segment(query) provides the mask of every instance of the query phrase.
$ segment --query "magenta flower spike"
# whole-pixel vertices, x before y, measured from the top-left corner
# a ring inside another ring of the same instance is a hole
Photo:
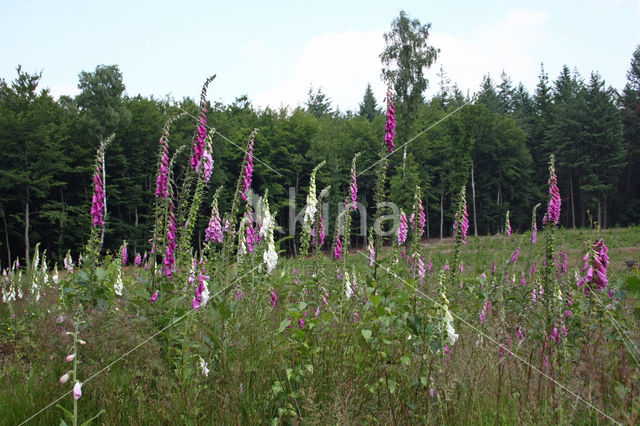
[[[403,212],[401,212],[400,217],[400,223],[398,229],[398,243],[401,245],[405,243],[407,238],[408,232],[408,220],[406,214]]]
[[[393,150],[395,146],[394,142],[396,125],[395,108],[393,103],[393,99],[390,89],[387,93],[387,107],[386,118],[387,118],[385,127],[384,138],[385,145],[387,146],[389,153],[393,153]]]
[[[246,241],[248,252],[252,254],[254,251],[256,243],[256,233],[255,228],[253,222],[253,216],[251,212],[248,215],[248,221],[247,219],[248,224],[246,228]]]
[[[205,241],[209,242],[211,241],[215,241],[222,244],[223,239],[222,224],[217,209],[214,213],[212,210],[212,214],[207,228],[205,231]]]
[[[490,299],[487,299],[486,303],[479,317],[479,324],[482,325],[485,319],[486,315],[491,307],[492,306],[491,301]]]
[[[128,261],[128,252],[126,240],[123,245],[122,252],[122,262],[125,267]]]
[[[168,140],[163,137],[159,142],[162,147],[163,153],[158,174],[156,181],[156,191],[155,196],[161,198],[168,198],[168,185],[169,165],[168,144]]]
[[[134,259],[134,265],[139,266],[137,267],[141,266],[142,262],[141,254],[137,253]]]
[[[338,228],[336,236],[336,246],[334,250],[334,258],[341,260],[342,254],[342,243],[340,237],[340,232]]]
[[[102,165],[99,159],[93,177],[94,187],[94,192],[92,198],[91,214],[93,219],[93,227],[100,227],[104,226],[105,194],[102,179]]]
[[[277,295],[274,290],[272,290],[270,299],[270,303],[272,307],[276,307],[275,306],[278,298]]]
[[[549,199],[547,212],[543,218],[543,223],[553,223],[558,226],[561,210],[561,198],[557,183],[557,177],[555,171],[555,160],[553,154],[551,157],[549,170],[550,176],[548,180],[549,190]]]
[[[352,208],[355,209],[357,208],[357,195],[358,193],[357,178],[355,166],[355,160],[354,158],[354,163],[351,171],[352,177],[352,181],[350,189],[351,200],[352,204]]]
[[[323,246],[325,241],[325,230],[323,222],[323,216],[321,215],[318,217],[320,218],[319,229],[319,238],[320,246]]]
[[[191,166],[193,170],[197,170],[204,155],[205,151],[205,140],[207,136],[206,101],[203,96],[201,99],[201,114],[197,131],[197,137],[193,144],[193,153],[191,159]],[[203,89],[203,95],[206,96],[206,93]]]
[[[519,256],[520,252],[520,247],[518,247],[514,253],[513,253],[511,258],[510,261],[512,264],[516,262]]]
[[[157,301],[158,297],[158,291],[156,290],[152,296],[151,299],[151,303],[153,304]]]
[[[249,145],[247,155],[247,161],[245,165],[244,172],[243,188],[241,194],[242,199],[246,202],[247,200],[247,192],[251,186],[253,169],[253,145],[254,147],[253,137],[251,137]]]

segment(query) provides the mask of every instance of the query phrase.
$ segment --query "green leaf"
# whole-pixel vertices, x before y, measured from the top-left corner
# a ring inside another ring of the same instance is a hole
[[[411,361],[409,357],[405,355],[400,358],[400,362],[405,365],[408,366],[411,364]]]
[[[56,407],[60,409],[63,413],[66,418],[71,419],[73,418],[73,415],[71,411],[70,411],[58,404],[56,404]]]
[[[366,341],[369,341],[371,339],[372,335],[372,331],[367,329],[362,329],[361,332],[362,335]]]
[[[636,275],[630,275],[626,278],[625,282],[625,286],[627,290],[631,293],[635,293],[636,295],[640,294],[640,277]]]
[[[369,297],[369,299],[372,303],[374,306],[374,308],[377,308],[379,306],[382,299],[382,297],[381,296],[376,294]]]
[[[287,318],[287,319],[282,320],[279,326],[278,331],[279,333],[284,332],[285,329],[291,324],[291,320]]]

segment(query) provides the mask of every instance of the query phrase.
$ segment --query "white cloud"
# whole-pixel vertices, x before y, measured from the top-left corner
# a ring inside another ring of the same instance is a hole
[[[515,9],[494,22],[474,27],[464,36],[456,36],[436,32],[432,34],[431,43],[442,50],[436,64],[429,73],[431,92],[437,91],[438,80],[436,73],[442,65],[452,83],[456,81],[464,93],[468,90],[472,93],[478,90],[483,76],[489,72],[495,82],[499,82],[500,73],[504,69],[515,85],[521,81],[529,88],[535,86],[540,69],[539,65],[544,57],[545,47],[549,46],[552,38],[547,23],[548,17],[546,13],[531,10]]]
[[[305,44],[292,71],[281,84],[258,94],[255,102],[259,107],[268,105],[275,107],[286,105],[292,106],[303,105],[306,100],[309,87],[320,88],[331,100],[334,107],[339,106],[342,111],[349,109],[356,110],[365,90],[367,83],[371,83],[377,99],[380,103],[384,95],[384,86],[380,79],[380,61],[378,56],[384,47],[383,31],[367,32],[349,30],[342,33],[325,33],[318,37],[315,37]]]
[[[540,69],[539,65],[552,41],[546,13],[528,9],[513,9],[491,22],[473,27],[454,35],[435,31],[431,33],[430,44],[442,50],[435,65],[427,73],[430,83],[429,93],[434,94],[438,89],[437,73],[441,65],[452,82],[456,82],[465,93],[469,89],[471,93],[478,90],[482,77],[489,72],[497,83],[501,72],[505,70],[515,85],[521,80],[530,90],[535,86]],[[351,30],[341,33],[326,33],[312,39],[305,44],[295,61],[294,69],[290,72],[279,71],[282,83],[256,94],[255,104],[262,107],[269,105],[276,108],[284,105],[295,106],[304,104],[309,87],[321,88],[341,110],[357,110],[367,83],[371,83],[378,102],[382,104],[385,88],[380,78],[381,64],[378,56],[384,48],[383,29],[378,31],[362,32]],[[260,44],[251,44],[247,50],[261,50],[269,47]]]

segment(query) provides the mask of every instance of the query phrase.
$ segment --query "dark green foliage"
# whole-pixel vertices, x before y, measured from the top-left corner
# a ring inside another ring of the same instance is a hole
[[[427,102],[423,97],[427,82],[422,72],[434,63],[438,51],[427,43],[430,27],[401,13],[386,36],[387,46],[382,55],[384,76],[391,82],[398,111],[398,147],[460,106],[464,107],[407,144],[408,152],[399,149],[387,158],[390,199],[406,209],[412,205],[413,188],[420,184],[429,222],[426,235],[450,236],[458,188],[467,184],[471,233],[474,212],[479,234],[498,232],[503,226],[505,211],[510,210],[513,229],[529,228],[531,206],[546,199],[549,153],[556,155],[558,183],[563,201],[560,225],[582,227],[592,220],[606,226],[640,222],[640,48],[634,52],[625,88],[620,97],[594,73],[587,84],[566,66],[552,83],[543,68],[534,95],[502,73],[498,84],[486,75],[476,102],[469,102],[441,68],[438,92]],[[124,96],[124,79],[117,66],[100,66],[79,76],[80,93],[75,99],[64,96],[56,101],[45,91],[38,91],[39,75],[30,75],[19,69],[15,82],[0,82],[0,262],[4,266],[19,256],[22,260],[38,240],[52,259],[59,262],[69,248],[75,257],[89,237],[92,165],[100,136],[114,131],[116,135],[106,157],[107,220],[104,249],[115,250],[126,238],[132,251],[148,252],[153,224],[158,143],[165,120],[184,111],[186,115],[172,125],[169,140],[170,156],[183,147],[173,175],[180,181],[184,178],[200,109],[192,98],[179,101]],[[327,95],[311,88],[305,108],[257,110],[246,96],[239,96],[231,105],[208,104],[207,123],[217,130],[213,137],[214,174],[203,194],[203,206],[209,206],[214,190],[223,184],[227,189],[219,195],[220,212],[228,211],[250,131],[257,128],[253,190],[262,195],[268,189],[271,208],[279,224],[288,229],[290,187],[295,197],[296,215],[304,207],[310,172],[322,160],[328,161],[317,176],[318,192],[329,184],[327,234],[332,236],[335,218],[348,193],[350,162],[356,152],[362,152],[358,162],[358,201],[367,207],[369,216],[374,213],[375,165],[383,142],[385,118],[368,84],[357,115],[335,112]],[[209,210],[201,207],[191,243],[202,246]],[[362,230],[353,231],[354,245],[364,240]],[[288,240],[283,249],[295,250],[295,240]],[[472,171],[475,185],[475,201],[470,187]]]
[[[380,112],[370,84],[368,84],[364,94],[362,103],[359,106],[359,111],[358,115],[366,118],[370,121],[374,120],[376,116],[380,114]]]

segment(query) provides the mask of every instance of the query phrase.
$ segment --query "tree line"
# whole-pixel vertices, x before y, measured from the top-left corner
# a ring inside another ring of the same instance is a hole
[[[565,66],[553,80],[542,67],[537,85],[532,94],[503,72],[498,82],[487,74],[474,97],[464,96],[441,69],[436,94],[426,99],[424,83],[389,74],[390,90],[396,101],[398,129],[397,144],[401,148],[388,158],[389,199],[409,212],[416,184],[421,186],[428,217],[427,235],[432,238],[451,236],[457,194],[464,183],[469,186],[471,233],[489,234],[501,231],[508,210],[514,230],[524,231],[530,227],[532,205],[546,200],[549,155],[554,153],[563,205],[561,223],[563,227],[620,226],[640,223],[640,45],[633,54],[627,82],[621,94],[606,84],[596,71],[586,78]],[[92,167],[100,139],[116,133],[106,155],[107,226],[104,247],[117,249],[124,238],[135,251],[149,250],[147,241],[152,235],[158,144],[164,122],[173,115],[184,114],[171,128],[170,149],[172,155],[185,145],[176,162],[175,175],[179,178],[188,159],[197,122],[199,104],[189,97],[179,101],[126,95],[123,76],[115,64],[79,74],[79,95],[54,99],[46,89],[39,89],[41,74],[30,74],[18,67],[18,77],[10,83],[0,79],[0,153],[0,264],[6,266],[17,258],[26,259],[37,241],[54,259],[61,259],[69,248],[76,255],[89,238]],[[306,105],[294,108],[255,108],[245,95],[228,104],[208,104],[207,122],[215,129],[213,149],[215,167],[207,195],[209,202],[218,185],[226,187],[219,200],[221,209],[228,208],[250,132],[257,127],[253,189],[261,194],[268,190],[271,207],[281,225],[288,226],[290,188],[295,188],[296,215],[304,206],[311,169],[325,159],[327,163],[317,174],[318,189],[330,184],[330,223],[348,191],[350,163],[357,152],[359,173],[379,160],[385,123],[385,102],[376,99],[368,85],[358,111],[337,112],[321,89],[310,89]],[[375,166],[358,176],[359,201],[367,207],[368,214],[374,215]],[[426,41],[429,29],[401,14],[389,34],[404,29]],[[394,40],[390,35],[382,62],[401,64],[403,49],[390,49]],[[438,50],[426,48],[422,62],[405,64],[425,69],[437,59]],[[203,243],[208,213],[203,207],[193,244]],[[363,241],[368,230],[358,230],[354,233]]]

